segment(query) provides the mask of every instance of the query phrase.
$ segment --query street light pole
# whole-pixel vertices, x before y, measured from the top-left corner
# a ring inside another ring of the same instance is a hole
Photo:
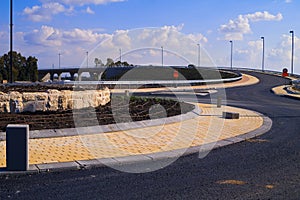
[[[162,67],[164,67],[164,50],[163,46],[161,47],[162,53]]]
[[[294,31],[290,31],[290,34],[292,34],[292,50],[291,65],[291,74],[295,73],[294,72]]]
[[[86,52],[87,58],[87,69],[89,66],[88,60],[89,58],[89,52],[88,51]]]
[[[200,48],[200,44],[199,43],[197,44],[198,48],[198,67],[200,67],[200,59],[201,55]]]
[[[262,49],[262,71],[264,72],[265,65],[264,67],[265,59],[265,38],[263,37],[261,37],[262,41],[262,46],[263,44]]]
[[[122,49],[120,47],[119,51],[120,55],[120,63],[122,63]]]
[[[60,56],[61,58],[61,53],[58,54],[59,58],[59,63],[58,66],[60,70],[61,64],[61,60]]]
[[[233,67],[233,41],[230,41],[231,45],[231,63],[230,61],[231,65],[230,63],[231,69],[232,71]]]
[[[9,83],[13,83],[13,54],[12,56],[13,52],[13,0],[10,0],[10,59],[9,76]]]

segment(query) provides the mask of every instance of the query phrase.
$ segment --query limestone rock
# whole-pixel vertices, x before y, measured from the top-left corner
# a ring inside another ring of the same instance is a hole
[[[46,105],[47,109],[47,110],[52,111],[57,111],[59,108],[59,104],[58,99],[59,101],[59,97],[61,94],[61,92],[57,90],[49,90],[47,91],[48,95],[48,99],[47,106]]]
[[[103,106],[109,103],[111,99],[110,98],[110,92],[108,88],[105,88],[102,92],[102,100],[100,104],[102,106]]]
[[[10,111],[10,105],[9,101],[5,102],[2,102],[1,100],[0,105],[0,113],[9,113]]]
[[[9,102],[10,98],[10,96],[6,93],[0,92],[0,102]]]
[[[25,112],[48,111],[52,111],[74,109],[80,109],[92,107],[97,107],[101,105],[105,105],[110,102],[110,92],[108,88],[101,90],[74,91],[66,90],[61,91],[55,90],[48,90],[45,92],[29,92],[21,93],[13,91],[7,94],[0,91],[0,113],[6,113],[10,112],[14,113]]]
[[[32,113],[36,112],[36,106],[35,101],[26,101],[28,102],[23,102],[23,112],[32,112]]]
[[[14,91],[9,93],[10,99],[10,112],[13,113],[18,113],[23,112],[23,103],[22,94],[18,92],[17,92]]]
[[[22,94],[23,103],[33,101],[37,100],[36,99],[36,93],[26,93],[28,92]]]
[[[10,100],[22,100],[22,94],[18,92],[12,91],[14,92],[9,92]]]
[[[61,96],[59,97],[61,97],[60,101],[61,99],[61,106],[63,110],[66,110],[73,109],[72,100],[72,91],[68,90],[65,90],[61,91]]]

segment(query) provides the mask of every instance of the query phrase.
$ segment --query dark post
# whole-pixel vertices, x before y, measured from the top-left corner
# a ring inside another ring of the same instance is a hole
[[[88,60],[89,58],[89,52],[88,51],[86,52],[87,58],[87,69],[89,66]]]
[[[9,83],[12,83],[13,81],[13,54],[12,56],[13,50],[13,0],[10,0],[10,59],[9,76]]]
[[[162,67],[164,67],[164,50],[163,45],[161,48],[162,52],[161,50],[162,58]]]
[[[295,73],[294,72],[294,31],[290,31],[290,32],[292,35],[292,51],[291,66],[291,74]]]
[[[60,64],[61,66],[60,62],[61,64],[61,58],[60,60],[61,54],[61,53],[58,54],[59,58],[59,61],[58,66],[60,70]]]
[[[230,41],[231,45],[231,71],[233,68],[233,41]]]
[[[200,44],[201,43],[197,44],[198,48],[198,67],[200,67],[201,51],[200,52],[201,48],[200,50]]]
[[[10,171],[27,171],[29,168],[29,158],[28,154],[29,150],[28,144],[29,138],[29,125],[8,125],[6,131],[6,160],[7,170]]]
[[[262,46],[263,44],[262,51],[263,51],[262,54],[262,71],[264,72],[265,65],[264,67],[265,59],[265,38],[263,37],[261,37],[262,41]]]

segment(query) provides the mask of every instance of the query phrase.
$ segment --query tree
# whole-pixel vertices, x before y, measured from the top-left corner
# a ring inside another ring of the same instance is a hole
[[[38,60],[34,57],[29,56],[28,58],[25,57],[21,55],[21,54],[14,51],[13,53],[12,51],[13,63],[13,70],[12,68],[13,76],[13,81],[33,81],[33,82],[37,81],[38,77],[38,71],[37,62]],[[10,51],[8,54],[4,54],[0,59],[0,80],[6,80],[8,79],[10,64]]]
[[[119,67],[122,66],[122,62],[119,61],[115,63],[115,66]]]
[[[114,60],[110,58],[107,58],[107,62],[105,66],[108,67],[127,67],[132,66],[134,65],[127,63],[129,62],[124,61],[126,62],[122,62],[120,61],[114,62]]]
[[[108,58],[107,57],[107,62],[105,66],[109,67],[113,67],[115,64],[113,60],[114,59]]]
[[[4,62],[4,57],[0,57],[0,81],[2,82],[3,80],[7,80],[8,78],[7,70],[5,65]]]
[[[95,58],[94,62],[97,68],[99,65],[100,67],[103,66],[104,66],[104,65],[101,60],[102,59],[96,58]]]
[[[29,56],[26,61],[27,70],[28,74],[27,80],[34,82],[36,82],[38,79],[38,67],[37,65],[38,59],[34,58],[36,57]]]
[[[22,63],[24,61],[23,57],[18,54],[18,53],[14,51],[12,52],[13,62],[13,69],[12,67],[13,78],[14,80],[12,81],[18,80],[19,76],[19,71],[23,71],[19,69],[21,69]],[[4,54],[1,58],[3,59],[3,66],[0,68],[3,68],[5,71],[3,75],[2,73],[2,76],[5,75],[5,79],[8,80],[10,65],[10,51],[8,54]]]
[[[126,67],[131,66],[127,63],[129,62],[123,62],[119,61],[115,63],[115,66],[120,67]]]

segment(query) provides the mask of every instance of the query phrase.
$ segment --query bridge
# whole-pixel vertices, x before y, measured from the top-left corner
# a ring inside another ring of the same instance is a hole
[[[39,69],[38,72],[38,77],[40,81],[43,80],[49,80],[49,79],[53,81],[56,74],[57,78],[58,76],[58,81],[61,81],[62,79],[62,74],[64,73],[68,73],[70,74],[70,78],[68,78],[69,80],[74,81],[81,81],[82,79],[82,74],[85,73],[89,73],[90,77],[94,77],[93,80],[93,81],[97,81],[101,80],[101,77],[103,73],[107,68],[108,67],[95,67],[87,68],[73,67],[67,68],[61,68],[43,69]],[[186,66],[171,66],[173,67],[182,68],[186,68]],[[128,67],[124,67],[122,68],[126,68]]]
[[[49,69],[40,69],[38,70],[38,74],[39,80],[43,80],[47,78],[53,81],[56,74],[60,82],[62,79],[62,74],[65,73],[69,73],[70,75],[70,80],[74,81],[76,80],[81,81],[83,72],[84,73],[89,73],[90,77],[96,77],[97,80],[101,80],[101,77],[106,68],[98,68],[100,67],[94,68],[79,68],[73,67],[75,68],[71,68]]]

